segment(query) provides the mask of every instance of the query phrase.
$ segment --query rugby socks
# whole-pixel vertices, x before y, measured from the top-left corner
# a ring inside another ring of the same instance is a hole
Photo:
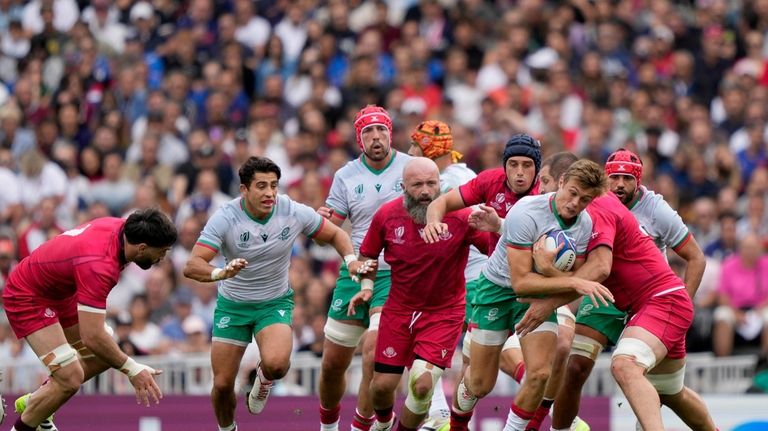
[[[330,409],[326,409],[321,406],[319,407],[321,427],[321,431],[338,431],[339,420],[340,418],[341,405],[340,404]]]
[[[523,361],[521,361],[516,367],[513,374],[513,378],[518,384],[522,384],[525,374],[525,365]]]
[[[375,409],[375,419],[380,423],[386,423],[391,421],[394,415],[393,412],[393,406],[382,409]]]
[[[526,431],[538,431],[544,419],[548,414],[553,404],[553,400],[544,398],[539,406],[534,413],[533,417],[528,424]]]
[[[222,427],[223,426],[220,426],[218,427],[219,431],[237,431],[237,427],[235,422],[234,421],[231,425]]]
[[[351,431],[369,431],[375,419],[375,416],[367,417],[363,416],[356,408],[353,418],[351,426]]]
[[[467,430],[470,421],[473,415],[473,409],[467,412],[463,412],[457,411],[455,407],[451,407],[450,426],[450,430]]]
[[[535,412],[531,411],[526,411],[519,407],[513,402],[510,408],[505,426],[503,431],[510,431],[525,430],[528,423],[533,417]]]

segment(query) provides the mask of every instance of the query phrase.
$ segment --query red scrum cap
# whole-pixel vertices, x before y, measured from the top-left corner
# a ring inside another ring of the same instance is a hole
[[[376,125],[383,125],[389,131],[390,145],[392,140],[392,121],[388,113],[384,108],[374,105],[368,105],[357,113],[354,119],[354,124],[357,144],[362,149],[364,149],[361,136],[363,129],[369,126]]]
[[[605,171],[608,176],[615,175],[632,175],[636,180],[639,187],[642,177],[643,166],[642,161],[636,154],[628,150],[622,148],[617,150],[608,157],[605,166]]]

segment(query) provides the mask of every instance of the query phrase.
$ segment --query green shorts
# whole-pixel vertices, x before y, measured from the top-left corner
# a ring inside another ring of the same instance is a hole
[[[353,296],[360,291],[360,284],[351,280],[346,265],[342,265],[338,279],[334,290],[330,308],[329,307],[328,317],[338,321],[349,320],[361,320],[366,328],[369,322],[369,309],[383,306],[388,296],[391,285],[391,272],[388,270],[378,271],[374,285],[373,295],[370,301],[365,305],[356,307],[356,312],[354,316],[348,316],[347,311],[349,303]]]
[[[610,344],[615,345],[617,342],[625,326],[627,314],[619,310],[612,304],[608,306],[601,304],[599,308],[594,306],[590,297],[584,297],[579,307],[576,318],[576,324],[584,325],[593,329],[601,333],[608,339]]]
[[[497,331],[501,331],[508,330],[513,332],[516,325],[522,319],[529,307],[529,304],[518,302],[515,296],[512,300],[508,300],[489,304],[473,304],[473,310],[472,321],[479,329]],[[488,289],[497,289],[500,287],[486,278],[482,273],[477,280],[477,290]],[[553,312],[546,321],[557,323],[556,313]]]
[[[465,319],[465,324],[469,324],[471,320],[473,312],[473,305],[479,279],[479,277],[466,282],[466,296]]]
[[[217,302],[214,314],[213,339],[226,340],[234,344],[243,345],[249,344],[257,333],[266,327],[275,324],[285,324],[290,326],[292,322],[292,313],[294,306],[294,293],[291,288],[284,296],[262,302],[249,302],[233,301],[218,295]]]

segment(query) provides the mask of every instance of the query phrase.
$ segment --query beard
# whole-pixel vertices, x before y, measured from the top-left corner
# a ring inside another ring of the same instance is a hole
[[[415,223],[424,225],[426,222],[426,216],[428,205],[431,202],[439,196],[440,192],[439,191],[434,196],[424,199],[414,197],[407,193],[404,193],[404,206]]]
[[[143,270],[147,270],[151,268],[154,263],[151,258],[146,258],[142,257],[142,258],[136,260],[133,262]]]

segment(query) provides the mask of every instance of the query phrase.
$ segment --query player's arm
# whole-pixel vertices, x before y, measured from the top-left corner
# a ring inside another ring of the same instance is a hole
[[[317,209],[317,213],[326,219],[330,221],[335,225],[340,227],[343,224],[347,217],[334,209],[334,208],[327,206],[322,206]]]
[[[574,272],[574,276],[584,279],[602,283],[610,274],[612,265],[612,249],[604,244],[596,247],[589,252],[586,259],[577,259],[576,263],[578,266]]]
[[[458,188],[455,188],[440,196],[429,204],[426,217],[426,225],[424,229],[424,238],[427,243],[434,243],[439,241],[439,236],[447,230],[447,225],[441,221],[448,212],[456,211],[467,207],[460,193]]]
[[[214,266],[209,263],[219,252],[211,248],[210,246],[199,243],[192,248],[190,256],[185,265],[183,272],[185,277],[201,282],[211,282],[234,277],[240,270],[246,266],[248,262],[244,259],[240,258],[233,259],[223,268],[219,268]]]
[[[590,297],[595,303],[599,301],[606,305],[613,300],[613,296],[606,287],[596,282],[573,276],[567,277],[545,277],[532,271],[533,260],[530,249],[515,248],[507,245],[507,257],[510,270],[510,276],[515,293],[520,296],[527,296],[541,294],[547,295],[573,292]]]
[[[350,274],[354,276],[364,274],[368,272],[377,265],[377,259],[360,259],[354,254],[354,250],[352,242],[349,236],[345,231],[335,224],[331,223],[327,223],[323,221],[320,227],[313,237],[317,241],[323,243],[327,243],[333,246],[337,252],[344,260],[348,267]]]
[[[692,234],[688,233],[689,237],[681,246],[673,249],[679,256],[687,262],[684,279],[686,290],[691,298],[694,297],[701,283],[706,266],[706,257]]]
[[[79,328],[82,342],[90,352],[113,368],[117,369],[127,375],[136,392],[137,402],[149,406],[151,398],[157,404],[162,397],[162,393],[153,376],[161,374],[161,371],[139,363],[121,351],[119,347],[111,336],[105,329],[105,321],[106,311],[101,309],[79,304],[78,309]]]

